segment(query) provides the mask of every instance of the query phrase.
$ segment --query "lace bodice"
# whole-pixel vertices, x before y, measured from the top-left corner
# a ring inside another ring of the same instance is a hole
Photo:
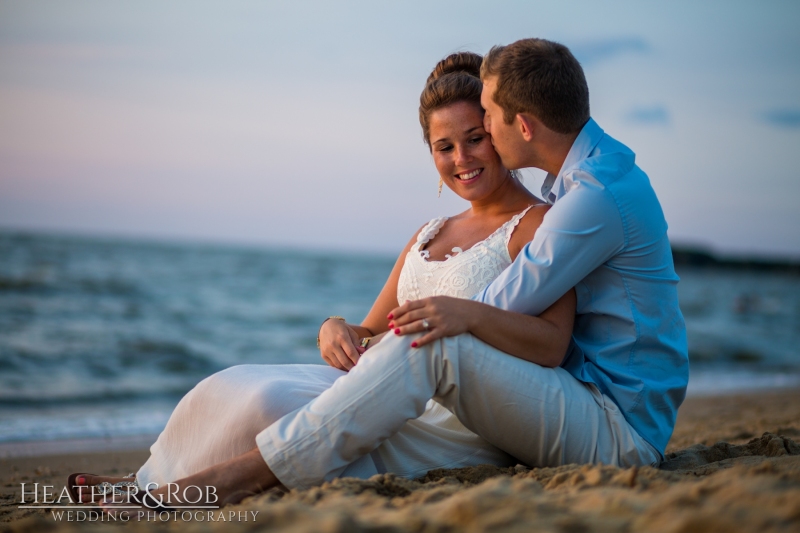
[[[429,251],[420,249],[437,234],[449,217],[441,217],[434,219],[423,227],[407,255],[399,277],[397,294],[398,302],[402,303],[406,301],[441,295],[468,299],[482,290],[506,268],[512,263],[508,250],[508,244],[515,228],[521,219],[532,206],[530,206],[497,229],[488,237],[467,250],[453,248],[453,255],[447,255],[445,261],[429,261]]]

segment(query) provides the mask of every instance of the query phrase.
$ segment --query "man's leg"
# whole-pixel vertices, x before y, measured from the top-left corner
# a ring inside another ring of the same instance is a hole
[[[427,400],[433,398],[456,414],[465,426],[491,443],[528,464],[538,466],[583,462],[647,464],[657,460],[611,402],[592,387],[580,383],[562,369],[547,369],[500,352],[468,334],[437,341],[418,349],[409,347],[414,336],[389,336],[368,352],[350,372],[308,405],[276,422],[258,435],[256,441],[266,463],[282,483],[291,488],[305,488],[336,477],[351,463],[373,450],[410,420],[423,413]]]

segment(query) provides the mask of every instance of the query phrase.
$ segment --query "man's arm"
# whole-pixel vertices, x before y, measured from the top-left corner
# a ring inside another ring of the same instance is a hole
[[[410,346],[417,348],[443,337],[451,337],[468,332],[489,345],[503,352],[545,367],[558,367],[564,359],[572,334],[575,315],[575,292],[571,290],[538,317],[509,311],[479,302],[444,296],[435,296],[408,302],[392,311],[394,332],[399,335],[422,333]]]
[[[535,316],[542,313],[590,273],[621,250],[624,245],[623,221],[616,203],[608,190],[599,186],[595,187],[591,185],[594,181],[590,176],[573,189],[564,194],[546,214],[532,241],[523,249],[512,264],[485,289],[472,299],[500,308]]]

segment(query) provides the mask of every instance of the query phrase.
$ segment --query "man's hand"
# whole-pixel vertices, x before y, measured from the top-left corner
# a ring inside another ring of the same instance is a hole
[[[413,301],[409,301],[391,311],[388,317],[390,321],[389,327],[396,335],[404,335],[423,332],[428,332],[412,343],[411,347],[419,347],[441,338],[455,336],[470,331],[476,317],[476,303],[470,300],[443,296],[436,296]]]
[[[354,367],[364,350],[360,347],[358,334],[344,322],[334,319],[329,319],[322,324],[319,335],[321,356],[326,363],[333,367],[341,370],[348,371]]]

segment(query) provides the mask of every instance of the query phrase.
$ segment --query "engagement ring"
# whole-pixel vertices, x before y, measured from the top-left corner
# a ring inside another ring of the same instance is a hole
[[[422,319],[422,324],[425,330],[430,330],[430,325],[427,319]]]

